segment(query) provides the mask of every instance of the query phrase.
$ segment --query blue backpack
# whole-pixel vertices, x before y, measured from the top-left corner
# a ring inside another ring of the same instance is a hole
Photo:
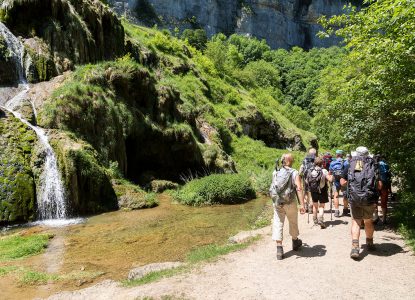
[[[336,181],[340,181],[341,176],[342,176],[344,164],[344,160],[343,159],[341,160],[335,160],[331,163],[330,168],[334,177]]]
[[[390,183],[391,179],[391,175],[389,165],[383,160],[379,162],[379,173],[380,179],[382,182],[387,184]]]

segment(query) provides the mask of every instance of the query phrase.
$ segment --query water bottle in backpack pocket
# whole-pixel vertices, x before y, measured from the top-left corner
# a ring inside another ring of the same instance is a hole
[[[293,170],[291,169],[282,168],[273,174],[273,178],[270,189],[270,194],[273,201],[276,205],[288,204],[292,202],[295,190],[295,188],[292,182],[292,178]]]

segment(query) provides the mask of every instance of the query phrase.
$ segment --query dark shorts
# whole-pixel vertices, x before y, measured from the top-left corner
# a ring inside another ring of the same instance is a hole
[[[352,218],[356,220],[365,219],[372,219],[374,211],[375,211],[375,207],[373,204],[367,205],[354,205],[352,202],[350,206],[351,208],[351,212]]]
[[[321,204],[330,202],[329,201],[328,199],[328,195],[327,188],[325,188],[320,192],[322,193],[315,192],[311,192],[311,195],[313,203],[317,203],[317,202]]]
[[[346,189],[346,187],[341,186],[340,181],[334,181],[333,184],[333,192],[338,192],[343,191],[343,193]]]

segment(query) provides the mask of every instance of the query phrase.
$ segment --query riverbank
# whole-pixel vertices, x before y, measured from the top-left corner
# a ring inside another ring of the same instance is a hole
[[[150,263],[169,261],[183,261],[188,253],[196,248],[211,244],[225,244],[228,238],[241,230],[250,229],[262,213],[269,199],[263,197],[238,205],[223,205],[204,207],[191,207],[171,203],[171,198],[166,193],[159,196],[160,205],[156,208],[133,211],[118,211],[91,217],[85,223],[59,228],[40,226],[16,229],[10,232],[28,235],[43,233],[54,235],[44,253],[23,259],[0,262],[0,267],[16,267],[15,271],[0,276],[0,299],[29,299],[37,297],[46,297],[56,292],[83,288],[106,279],[117,280],[125,280],[129,272],[132,268]],[[40,274],[57,275],[47,277],[44,281],[27,283],[21,282],[22,268],[32,270]]]

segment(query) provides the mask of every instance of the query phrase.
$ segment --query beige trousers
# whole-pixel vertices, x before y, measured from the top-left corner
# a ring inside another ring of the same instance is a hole
[[[289,225],[289,233],[292,237],[292,239],[297,239],[299,234],[298,223],[298,210],[296,201],[293,201],[289,204],[279,205],[273,204],[274,208],[274,214],[272,232],[272,239],[275,241],[283,241],[283,229],[285,217],[287,217]]]

